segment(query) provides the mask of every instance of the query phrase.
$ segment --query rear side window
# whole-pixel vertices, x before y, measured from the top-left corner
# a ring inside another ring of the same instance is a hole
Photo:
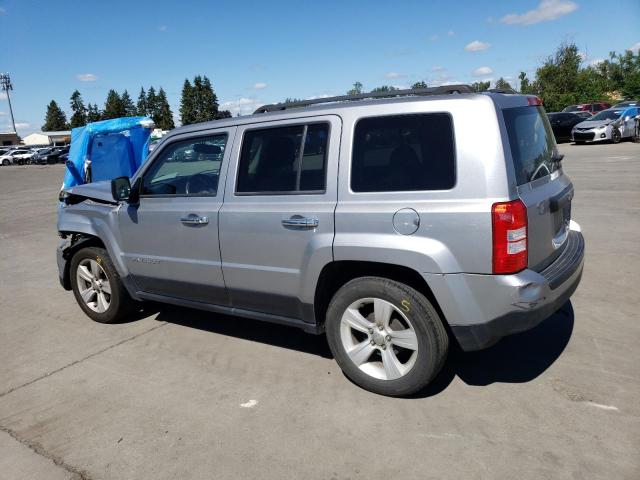
[[[378,192],[440,190],[453,188],[455,181],[455,152],[452,121],[450,115],[446,113],[423,114],[373,117],[359,120],[355,128],[352,161],[351,190],[355,192]]]
[[[559,168],[557,162],[552,161],[555,151],[555,140],[548,120],[543,108],[539,106],[528,106],[505,109],[503,112],[516,176],[517,184],[521,185],[546,176]]]
[[[325,123],[290,126],[246,131],[244,136],[240,160],[236,192],[244,194],[269,194],[312,193],[325,191],[325,184],[329,125]]]

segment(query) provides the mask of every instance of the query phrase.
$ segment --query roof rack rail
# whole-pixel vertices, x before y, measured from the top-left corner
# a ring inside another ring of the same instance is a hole
[[[444,86],[415,89],[408,89],[379,92],[372,92],[353,95],[345,95],[292,102],[288,102],[265,105],[256,109],[254,113],[265,113],[309,106],[319,104],[335,102],[357,101],[360,100],[378,98],[389,98],[405,96],[423,96],[453,94],[472,93],[476,93],[470,85],[459,84],[457,85],[448,85]]]
[[[511,94],[515,94],[519,93],[517,92],[512,88],[494,88],[493,89],[489,89],[486,91],[492,93]]]

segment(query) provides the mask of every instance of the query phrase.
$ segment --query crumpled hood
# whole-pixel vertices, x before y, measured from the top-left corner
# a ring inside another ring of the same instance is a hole
[[[580,123],[575,126],[575,128],[592,128],[604,126],[609,125],[609,124],[614,122],[614,120],[601,120],[595,121],[591,120],[587,120]]]
[[[98,181],[96,182],[73,186],[62,190],[72,196],[80,197],[97,200],[98,201],[112,203],[116,204],[118,202],[113,198],[110,181]]]

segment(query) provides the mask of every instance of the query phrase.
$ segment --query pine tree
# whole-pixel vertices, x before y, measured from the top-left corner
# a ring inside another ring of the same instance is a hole
[[[412,83],[411,89],[418,89],[427,88],[428,86],[426,82],[422,80],[417,82],[416,81],[413,85]]]
[[[187,125],[195,123],[196,112],[195,111],[195,105],[194,90],[191,84],[188,79],[185,79],[183,86],[181,99],[180,112],[181,121],[182,125]]]
[[[156,102],[157,104],[157,117],[154,121],[157,127],[163,130],[170,130],[175,128],[173,118],[173,114],[171,110],[167,99],[166,94],[162,87],[159,90]]]
[[[217,96],[214,91],[208,77],[204,75],[202,85],[202,92],[200,100],[201,104],[201,109],[203,121],[210,121],[216,119],[218,114],[218,106]]]
[[[143,87],[141,87],[137,102],[137,115],[142,116],[148,116],[148,110],[147,99],[145,91]]]
[[[134,104],[126,89],[125,89],[121,96],[121,101],[123,109],[124,115],[122,115],[128,117],[132,116],[136,116],[137,112],[136,106]]]
[[[87,122],[87,110],[82,99],[80,92],[77,90],[75,90],[72,95],[70,99],[70,106],[73,113],[70,120],[70,127],[73,128],[84,126]]]
[[[102,114],[99,110],[97,104],[93,104],[89,103],[87,107],[87,121],[88,123],[95,122],[101,120],[102,116]]]
[[[104,119],[111,119],[126,116],[121,98],[115,90],[112,89],[108,92],[102,117]]]
[[[231,118],[232,116],[231,112],[228,110],[219,110],[215,117],[216,121],[218,119]]]
[[[147,116],[151,117],[155,122],[158,115],[157,96],[155,90],[153,86],[151,86],[148,91],[146,99],[147,107]]]
[[[65,114],[53,99],[49,104],[47,108],[46,116],[44,125],[42,127],[42,131],[61,131],[65,130],[69,128]]]
[[[192,90],[194,105],[194,119],[193,123],[197,123],[205,121],[203,105],[202,106],[203,88],[202,77],[198,75],[194,77]]]

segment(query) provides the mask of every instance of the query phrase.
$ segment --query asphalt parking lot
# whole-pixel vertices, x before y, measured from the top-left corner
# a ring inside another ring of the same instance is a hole
[[[58,283],[55,256],[56,199],[63,175],[62,165],[0,168],[0,479],[134,479],[271,478],[275,479],[444,478],[599,478],[640,479],[640,296],[637,289],[640,282],[640,145],[626,142],[618,145],[561,146],[565,167],[576,188],[572,217],[581,224],[588,246],[583,282],[570,303],[534,330],[507,338],[489,350],[468,354],[453,351],[443,372],[429,389],[411,399],[394,399],[373,395],[348,382],[334,363],[324,339],[283,327],[185,309],[163,308],[138,321],[114,325],[93,324]]]

